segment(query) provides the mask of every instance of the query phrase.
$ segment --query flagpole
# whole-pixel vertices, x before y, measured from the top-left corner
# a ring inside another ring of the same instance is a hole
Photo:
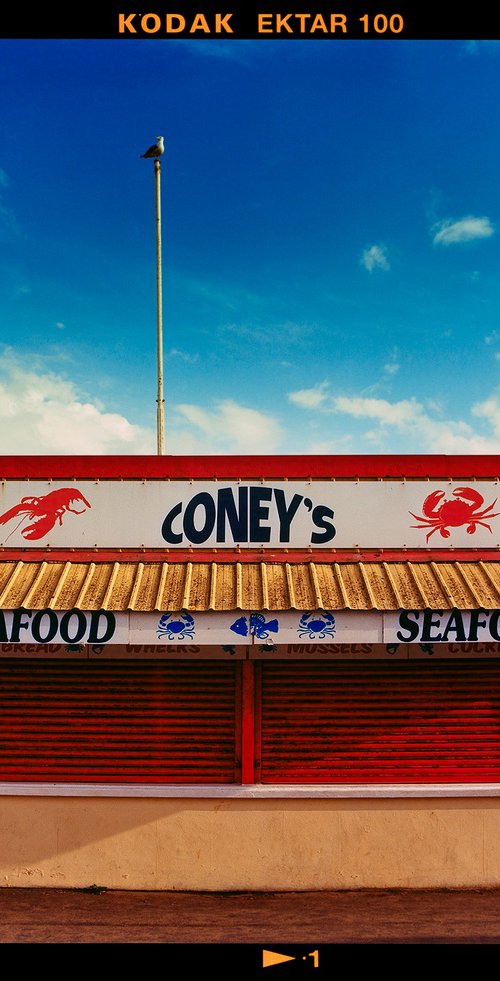
[[[159,158],[154,160],[155,177],[156,223],[156,288],[157,310],[157,455],[164,455],[164,408],[163,385],[163,326],[162,303],[162,248],[161,225],[161,166]]]

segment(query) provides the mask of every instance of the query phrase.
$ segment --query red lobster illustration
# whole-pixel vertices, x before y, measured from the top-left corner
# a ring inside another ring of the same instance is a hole
[[[424,499],[422,516],[408,512],[417,520],[424,523],[410,527],[417,528],[431,528],[426,537],[427,542],[438,529],[443,538],[450,537],[449,527],[458,527],[467,523],[467,534],[474,534],[477,525],[487,528],[491,533],[491,526],[481,519],[490,519],[496,517],[500,512],[491,513],[492,509],[496,505],[497,498],[488,506],[482,510],[478,510],[484,503],[484,499],[478,491],[469,487],[460,487],[453,490],[454,500],[445,500],[437,507],[438,503],[445,495],[445,491],[434,491]]]
[[[58,520],[61,526],[63,515],[68,511],[79,515],[92,506],[76,488],[60,488],[40,497],[25,497],[16,505],[0,516],[0,524],[4,524],[18,515],[23,515],[22,522],[26,517],[33,519],[33,523],[25,527],[21,532],[24,538],[28,540],[42,539],[52,529]],[[73,504],[82,504],[81,508],[70,506]]]

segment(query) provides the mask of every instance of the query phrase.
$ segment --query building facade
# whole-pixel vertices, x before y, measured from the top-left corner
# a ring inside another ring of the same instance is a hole
[[[500,884],[500,509],[498,502],[500,457],[393,456],[241,457],[3,457],[0,511],[0,880],[5,886],[84,887],[96,883],[113,889],[288,890],[418,887],[486,887]]]

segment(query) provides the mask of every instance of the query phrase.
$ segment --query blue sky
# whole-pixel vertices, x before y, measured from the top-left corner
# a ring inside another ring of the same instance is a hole
[[[156,453],[156,325],[154,163],[139,157],[160,133],[165,137],[162,177],[164,360],[166,453],[500,453],[500,41],[327,40],[0,40],[1,155],[0,160],[0,453]]]

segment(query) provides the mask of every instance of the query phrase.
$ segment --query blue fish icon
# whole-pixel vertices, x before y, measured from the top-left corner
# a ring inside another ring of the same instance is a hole
[[[242,616],[235,621],[230,627],[231,630],[238,634],[242,636],[248,636],[248,626],[246,617]]]
[[[270,620],[266,622],[264,614],[251,614],[250,619],[250,625],[252,634],[260,639],[265,639],[269,637],[269,632],[277,633],[279,628],[279,624],[277,619]]]

